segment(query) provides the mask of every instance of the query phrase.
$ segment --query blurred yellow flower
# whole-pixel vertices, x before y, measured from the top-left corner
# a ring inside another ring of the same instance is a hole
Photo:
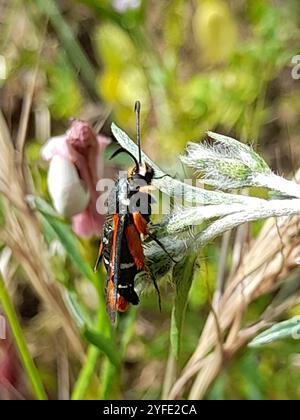
[[[203,59],[208,63],[214,64],[226,61],[230,56],[234,50],[237,40],[237,30],[235,21],[227,4],[221,0],[207,0],[199,2],[193,21],[193,26],[195,38],[202,50],[203,54]]]
[[[98,79],[98,89],[101,96],[105,100],[110,103],[113,103],[118,101],[118,96],[119,88],[118,84],[120,79],[120,72],[109,68],[105,69]]]
[[[146,111],[149,107],[149,97],[147,89],[147,81],[144,72],[139,68],[135,66],[129,66],[125,67],[121,75],[121,78],[119,82],[119,97],[121,102],[126,106],[132,108],[132,104],[138,99],[142,102],[143,106],[143,110]]]
[[[146,115],[150,105],[149,93],[145,74],[139,63],[136,50],[131,40],[125,31],[113,24],[108,23],[102,25],[97,28],[94,40],[99,59],[103,65],[102,73],[99,75],[97,86],[99,93],[103,100],[113,105],[116,119],[121,123],[128,123],[132,118],[132,109],[134,102],[138,99],[143,103],[143,114]]]
[[[106,68],[108,66],[116,71],[117,70],[121,70],[125,64],[134,60],[136,55],[135,48],[131,40],[125,31],[124,31],[119,27],[113,24],[105,23],[98,27],[95,33],[94,39],[96,51],[100,60]]]

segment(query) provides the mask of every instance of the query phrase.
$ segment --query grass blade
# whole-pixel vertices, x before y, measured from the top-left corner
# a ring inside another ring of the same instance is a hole
[[[35,395],[38,400],[47,400],[47,396],[44,389],[42,382],[40,378],[39,373],[32,359],[26,344],[20,324],[16,313],[5,286],[4,281],[0,274],[0,300],[5,314],[7,318],[21,358],[24,367],[27,373],[33,389]]]
[[[81,246],[80,242],[74,234],[69,226],[57,215],[49,204],[40,198],[31,196],[30,201],[34,208],[41,214],[46,236],[50,236],[54,234],[63,246],[72,262],[84,276],[94,283],[96,281],[96,277],[90,265],[84,259],[80,250]]]
[[[121,361],[118,352],[114,343],[112,340],[103,334],[95,331],[93,331],[90,329],[86,328],[83,333],[83,335],[86,339],[88,341],[95,346],[101,351],[105,354],[112,364],[116,367],[120,366]]]

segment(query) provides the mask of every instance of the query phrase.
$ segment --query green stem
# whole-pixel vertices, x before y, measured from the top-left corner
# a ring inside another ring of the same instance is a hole
[[[92,376],[94,374],[95,368],[100,352],[96,346],[90,345],[88,348],[87,357],[86,361],[80,373],[76,382],[71,396],[71,400],[82,400],[84,397]]]
[[[16,313],[5,286],[3,279],[0,274],[0,301],[2,304],[3,309],[9,323],[11,331],[16,342],[17,347],[19,351],[23,365],[27,373],[29,378],[35,395],[37,399],[42,400],[47,400],[47,396],[45,392],[44,388],[37,369],[32,359],[26,344],[23,334],[22,329],[19,323]]]
[[[96,364],[101,352],[98,348],[93,345],[89,345],[87,353],[87,358],[84,365],[81,370],[74,386],[73,391],[71,396],[71,400],[82,400],[86,393],[92,377],[94,375],[95,371]],[[105,307],[105,303],[102,288],[103,283],[104,285],[104,278],[101,273],[97,276],[101,278],[94,277],[93,281],[98,293],[99,302],[99,306],[96,324],[96,329],[105,333],[108,335],[110,334],[110,325],[106,314]]]
[[[102,378],[101,382],[100,399],[102,400],[106,400],[110,399],[111,395],[111,391],[115,383],[115,380],[119,372],[116,368],[111,362],[108,358],[105,358],[102,370],[101,378]]]
[[[116,380],[120,377],[120,370],[115,367],[108,358],[106,358],[103,365],[101,379],[102,377],[101,384],[100,399],[105,400],[116,397],[111,395],[116,384],[120,382]],[[121,340],[119,349],[120,353],[120,357],[122,362],[126,354],[127,348],[134,333],[135,324],[137,313],[137,307],[132,307],[128,313],[126,323],[122,327],[123,334]]]

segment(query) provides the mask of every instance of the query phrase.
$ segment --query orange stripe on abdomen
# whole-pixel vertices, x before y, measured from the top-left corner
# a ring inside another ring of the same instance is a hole
[[[144,266],[145,258],[142,246],[140,235],[135,226],[136,225],[130,224],[126,229],[125,233],[128,246],[130,253],[131,254],[138,269],[142,269]]]
[[[148,229],[147,222],[141,214],[142,213],[135,212],[133,214],[132,212],[133,220],[134,224],[138,232],[146,236],[148,233]]]

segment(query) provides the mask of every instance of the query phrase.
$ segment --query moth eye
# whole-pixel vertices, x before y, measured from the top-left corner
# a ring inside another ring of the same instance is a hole
[[[137,167],[135,166],[128,169],[128,176],[130,177],[136,174],[137,172]]]

